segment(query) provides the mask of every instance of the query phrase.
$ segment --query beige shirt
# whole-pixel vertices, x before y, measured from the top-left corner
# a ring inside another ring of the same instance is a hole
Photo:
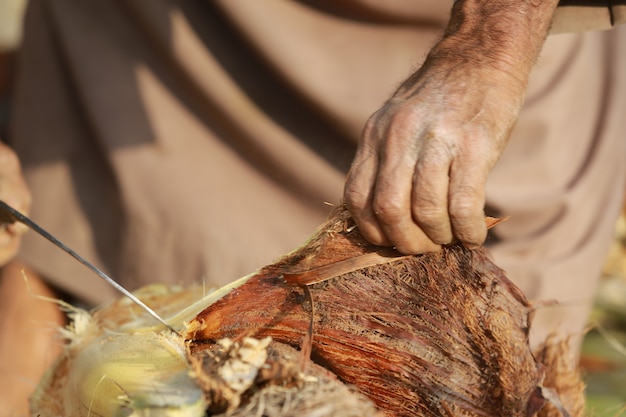
[[[622,0],[589,1],[579,0],[565,0],[560,2],[552,23],[551,34],[570,32],[578,32],[600,30],[605,30],[626,22],[626,1]]]
[[[204,3],[194,0],[127,0],[121,3],[104,0],[29,0],[12,112],[11,141],[21,160],[34,197],[31,216],[67,244],[131,289],[153,282],[223,284],[261,267],[305,241],[331,210],[324,202],[339,203],[344,179],[364,122],[420,63],[446,26],[452,0],[435,0],[301,0],[218,0]],[[597,273],[608,237],[622,202],[623,167],[626,96],[623,92],[626,68],[622,30],[549,36],[531,79],[526,104],[507,149],[489,185],[488,202],[513,219],[498,227],[500,243],[496,259],[533,299],[578,300],[578,293],[566,296],[560,280],[544,277],[569,277],[571,292],[593,293],[593,281],[585,278]],[[89,303],[98,304],[117,295],[78,263],[34,234],[26,234],[20,257],[57,286]]]

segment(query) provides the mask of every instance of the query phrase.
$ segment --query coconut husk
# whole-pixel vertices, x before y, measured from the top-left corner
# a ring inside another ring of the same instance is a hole
[[[581,371],[571,351],[571,341],[569,337],[563,338],[556,334],[551,334],[543,345],[539,347],[535,353],[538,362],[544,366],[545,371],[542,386],[546,393],[552,400],[547,402],[540,412],[538,417],[558,417],[564,415],[564,409],[572,416],[583,416],[585,409],[585,385],[582,379]]]
[[[193,369],[199,383],[207,396],[207,415],[218,417],[244,417],[261,416],[286,417],[383,417],[372,401],[355,388],[342,382],[333,373],[311,361],[302,361],[301,352],[287,345],[273,341],[269,338],[259,339],[246,337],[237,342],[227,338],[217,341],[218,349],[206,350],[191,356]]]
[[[186,335],[192,356],[215,350],[222,338],[240,340],[245,337],[270,338],[277,343],[302,350],[301,363],[313,362],[329,370],[341,380],[369,398],[386,416],[533,416],[548,402],[559,398],[545,395],[544,382],[545,368],[537,362],[530,349],[528,341],[529,321],[532,307],[521,292],[490,259],[483,248],[471,250],[461,245],[445,246],[439,252],[415,256],[406,256],[372,245],[362,238],[346,211],[338,209],[307,244],[277,262],[262,269],[244,284],[203,311],[189,324]]]
[[[116,416],[234,417],[487,416],[581,416],[583,411],[582,383],[576,369],[571,367],[568,345],[555,336],[534,356],[527,341],[531,315],[534,308],[482,248],[470,250],[461,245],[444,246],[438,253],[410,256],[369,244],[359,233],[347,211],[338,208],[306,244],[276,262],[228,286],[204,296],[202,289],[185,290],[150,287],[136,293],[179,332],[174,334],[158,326],[149,315],[125,298],[91,312],[75,311],[72,327],[65,332],[69,341],[63,355],[44,377],[31,401],[33,417]]]

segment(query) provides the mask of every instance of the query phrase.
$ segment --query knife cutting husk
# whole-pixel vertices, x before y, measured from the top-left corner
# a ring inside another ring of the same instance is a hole
[[[117,290],[137,304],[151,316],[171,331],[177,333],[171,326],[152,309],[149,307],[138,298],[90,262],[85,259],[73,250],[64,244],[28,217],[24,215],[0,199],[0,223],[9,223],[20,222],[39,234],[73,257],[103,279]]]

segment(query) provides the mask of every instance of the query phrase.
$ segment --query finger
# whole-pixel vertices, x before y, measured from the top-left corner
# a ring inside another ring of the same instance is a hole
[[[13,236],[17,236],[22,235],[28,231],[29,231],[29,227],[20,222],[16,222],[6,226],[7,232]]]
[[[431,146],[427,144],[420,154],[414,177],[412,199],[412,214],[414,219],[419,226],[432,241],[438,244],[447,244],[452,242],[453,236],[448,209],[449,174],[451,158],[447,150],[436,146]]]
[[[376,156],[372,153],[365,156],[358,154],[347,176],[344,191],[344,201],[354,220],[364,238],[370,242],[376,245],[386,246],[390,244],[380,226],[374,214],[372,204],[376,172],[378,164]]]
[[[413,178],[417,156],[417,152],[408,150],[402,143],[398,144],[397,136],[391,131],[387,138],[386,151],[382,157],[375,185],[372,205],[376,217],[386,237],[397,250],[406,254],[414,254],[437,251],[439,246],[432,242],[413,219],[411,205],[411,201]]]
[[[429,239],[429,238],[413,220],[411,215],[410,198],[405,191],[398,191],[395,185],[390,187],[385,187],[386,182],[382,181],[377,183],[376,194],[373,205],[376,218],[389,242],[400,252],[406,254],[417,254],[438,251],[440,247]],[[411,187],[410,183],[405,186],[410,188]]]
[[[20,236],[17,236],[8,230],[7,224],[2,224],[0,228],[0,266],[4,265],[13,258],[14,258],[17,253],[20,244],[21,238]]]
[[[402,221],[386,223],[382,220],[381,224],[385,233],[392,246],[401,253],[408,255],[423,254],[423,253],[438,252],[441,246],[433,242],[415,223]]]
[[[19,246],[19,241],[14,241],[7,245],[0,246],[0,266],[4,266],[17,255],[18,250]]]
[[[0,223],[0,247],[6,246],[6,245],[10,244],[13,239],[14,239],[14,235],[8,231],[8,227],[10,225],[6,223]]]
[[[454,236],[468,247],[474,247],[482,245],[487,235],[487,230],[484,217],[485,191],[485,184],[488,171],[463,160],[459,161],[455,160],[452,164],[450,174],[449,213]]]
[[[24,215],[28,215],[30,208],[30,194],[25,191],[21,190],[14,192],[11,186],[7,187],[3,187],[4,180],[0,179],[0,198],[8,205]],[[14,221],[13,223],[8,223],[2,224],[2,232],[7,233],[12,236],[17,236],[25,233],[30,229],[26,225],[18,221]],[[9,191],[6,191],[8,187]]]

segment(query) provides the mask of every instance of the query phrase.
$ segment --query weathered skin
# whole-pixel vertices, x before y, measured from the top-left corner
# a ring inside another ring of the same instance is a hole
[[[503,151],[524,99],[529,74],[543,44],[558,1],[519,1],[461,0],[456,2],[444,37],[431,51],[422,67],[404,82],[396,92],[366,123],[355,159],[347,179],[344,194],[345,200],[365,238],[374,244],[394,246],[402,253],[414,254],[437,250],[436,244],[447,244],[457,240],[472,247],[482,244],[486,236],[484,221],[485,185],[488,174]]]

